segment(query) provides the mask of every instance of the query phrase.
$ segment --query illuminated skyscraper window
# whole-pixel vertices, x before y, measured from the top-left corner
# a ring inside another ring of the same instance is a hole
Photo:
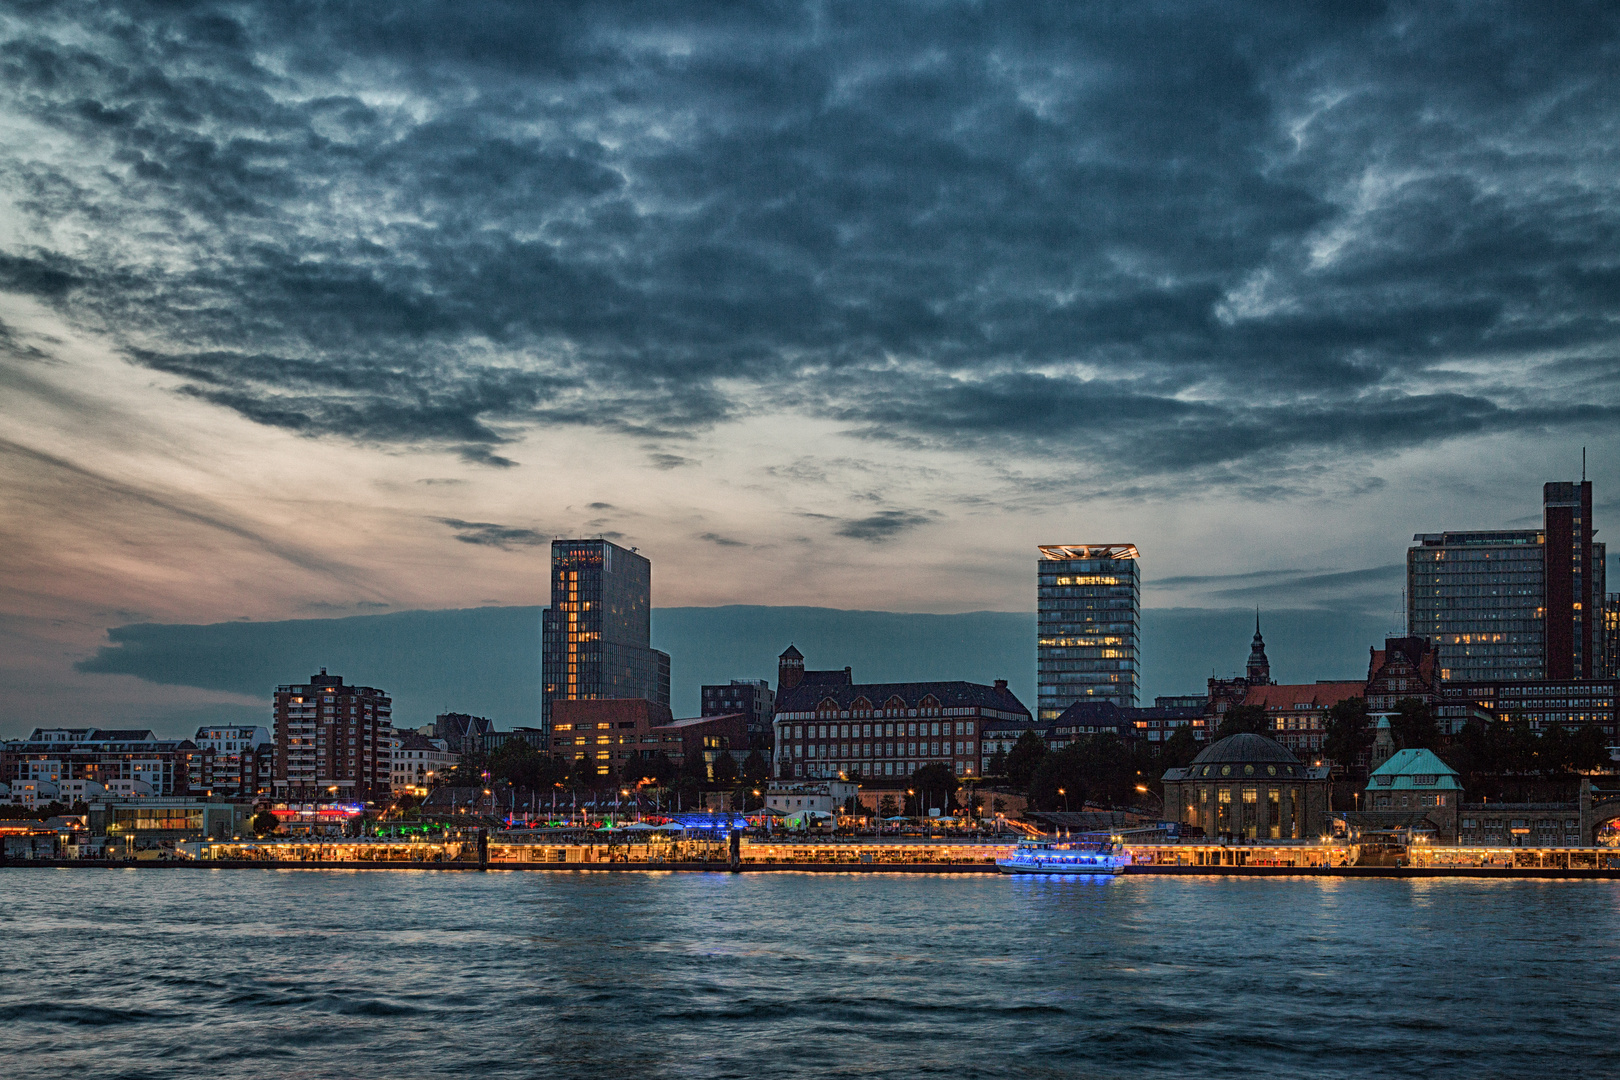
[[[1078,701],[1107,700],[1121,707],[1134,707],[1137,701],[1140,585],[1137,548],[1129,544],[1041,545],[1037,568],[1037,705],[1039,721],[1053,721],[1070,705]]]

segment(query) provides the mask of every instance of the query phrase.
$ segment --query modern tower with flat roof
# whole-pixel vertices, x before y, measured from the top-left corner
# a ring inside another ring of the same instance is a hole
[[[1497,682],[1588,679],[1603,676],[1604,635],[1605,545],[1594,541],[1590,481],[1544,484],[1542,529],[1416,534],[1407,559],[1408,633],[1429,638],[1435,648],[1440,679],[1450,682]]]
[[[542,665],[541,728],[550,731],[552,701],[640,698],[668,707],[670,700],[670,656],[650,647],[650,562],[646,557],[602,539],[553,541],[551,606],[542,613]]]
[[[1072,704],[1082,701],[1109,701],[1120,707],[1135,707],[1138,693],[1138,671],[1140,584],[1137,548],[1129,544],[1089,544],[1081,545],[1040,545],[1037,569],[1037,719],[1052,722]]]

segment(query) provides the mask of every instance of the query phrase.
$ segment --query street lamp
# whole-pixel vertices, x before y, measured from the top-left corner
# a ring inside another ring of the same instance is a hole
[[[1066,787],[1058,787],[1058,793],[1064,798],[1065,813],[1069,813],[1069,805],[1067,799]]]

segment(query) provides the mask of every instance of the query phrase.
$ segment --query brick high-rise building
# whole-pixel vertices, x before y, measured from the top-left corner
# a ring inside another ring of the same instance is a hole
[[[329,676],[324,668],[304,683],[278,686],[274,696],[276,755],[274,793],[278,798],[303,802],[368,801],[387,796],[391,791],[392,745],[391,697],[379,689],[345,684],[341,676]]]
[[[1546,596],[1545,634],[1546,648],[1545,679],[1589,679],[1601,673],[1602,631],[1601,612],[1605,597],[1605,546],[1594,542],[1591,481],[1553,482],[1544,485],[1544,545]]]
[[[669,707],[670,656],[650,647],[650,561],[638,553],[601,540],[555,540],[552,545],[552,605],[542,613],[542,657],[541,728],[549,730],[553,701],[641,698]]]

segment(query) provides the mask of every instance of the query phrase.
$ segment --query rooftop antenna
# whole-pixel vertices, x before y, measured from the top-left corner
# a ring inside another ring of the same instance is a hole
[[[1583,445],[1582,452],[1582,472],[1581,476],[1583,484],[1586,480],[1586,449]]]

